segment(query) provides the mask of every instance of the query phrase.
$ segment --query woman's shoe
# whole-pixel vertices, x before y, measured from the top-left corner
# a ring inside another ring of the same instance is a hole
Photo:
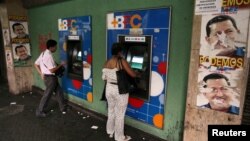
[[[109,134],[109,138],[113,138],[114,136],[114,134]]]
[[[126,135],[124,141],[128,141],[133,138],[131,138],[131,137]]]
[[[124,139],[120,140],[115,140],[118,141],[128,141],[133,138],[131,138],[131,137],[126,135]]]

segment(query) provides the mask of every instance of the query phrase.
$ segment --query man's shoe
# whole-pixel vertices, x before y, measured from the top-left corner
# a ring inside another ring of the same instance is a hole
[[[46,117],[47,116],[46,113],[42,112],[36,112],[36,116],[39,117]]]
[[[62,115],[63,114],[66,114],[67,112],[67,111],[71,110],[71,107],[67,105],[61,110]]]
[[[66,114],[67,112],[67,108],[65,108],[62,110],[61,111],[62,114]]]

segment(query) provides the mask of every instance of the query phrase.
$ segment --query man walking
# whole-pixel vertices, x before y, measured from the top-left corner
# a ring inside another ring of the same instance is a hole
[[[44,94],[40,101],[40,103],[38,108],[36,111],[36,116],[39,117],[45,117],[47,116],[44,110],[48,103],[53,93],[54,92],[55,92],[57,101],[58,101],[61,112],[64,114],[66,113],[66,104],[64,100],[63,91],[58,81],[58,79],[56,75],[55,77],[55,72],[62,66],[65,64],[66,63],[64,63],[57,65],[56,64],[53,58],[52,53],[56,52],[57,48],[57,43],[55,40],[49,39],[46,44],[47,48],[44,52],[42,52],[35,62],[34,66],[35,66],[36,69],[41,76],[41,77],[44,81],[46,88],[44,92]]]

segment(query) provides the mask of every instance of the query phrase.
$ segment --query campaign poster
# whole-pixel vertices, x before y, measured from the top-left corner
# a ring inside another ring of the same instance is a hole
[[[16,44],[18,43],[12,43],[12,49],[14,64],[16,66],[22,66],[31,65],[30,44],[28,43]]]
[[[240,91],[241,79],[243,75],[243,67],[245,62],[244,58],[247,53],[249,17],[249,9],[245,8],[245,5],[228,5],[227,0],[224,0],[220,8],[220,12],[211,14],[205,12],[202,16],[201,24],[200,49],[199,59],[198,82],[198,86],[199,92],[197,96],[197,106],[200,108],[204,108],[214,110],[231,114],[239,115],[240,111],[240,101],[242,94],[243,96],[241,89]]]
[[[29,35],[27,17],[25,16],[9,16],[10,35],[10,39],[12,48],[14,64],[14,66],[19,67],[26,66],[30,66],[32,65],[31,58],[31,54],[30,49],[31,51],[30,43],[30,39]]]

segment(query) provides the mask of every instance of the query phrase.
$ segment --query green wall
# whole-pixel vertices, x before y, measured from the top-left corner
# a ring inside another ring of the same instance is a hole
[[[31,39],[33,61],[39,56],[39,35],[47,35],[51,33],[53,38],[57,40],[59,39],[58,35],[57,20],[61,18],[80,16],[92,16],[92,38],[93,60],[93,104],[86,101],[81,101],[84,107],[105,115],[107,115],[106,104],[98,99],[100,99],[104,83],[101,78],[101,73],[102,67],[106,58],[106,13],[113,11],[123,11],[172,6],[171,30],[169,55],[168,78],[165,106],[164,125],[163,130],[151,126],[135,120],[134,119],[126,118],[126,124],[130,125],[134,127],[169,141],[178,141],[182,140],[184,116],[187,90],[189,63],[190,57],[192,24],[193,10],[194,2],[189,0],[123,0],[72,0],[28,9],[29,31]],[[34,69],[34,85],[44,89],[44,84],[37,72]],[[55,55],[56,59],[59,60],[59,51]]]

